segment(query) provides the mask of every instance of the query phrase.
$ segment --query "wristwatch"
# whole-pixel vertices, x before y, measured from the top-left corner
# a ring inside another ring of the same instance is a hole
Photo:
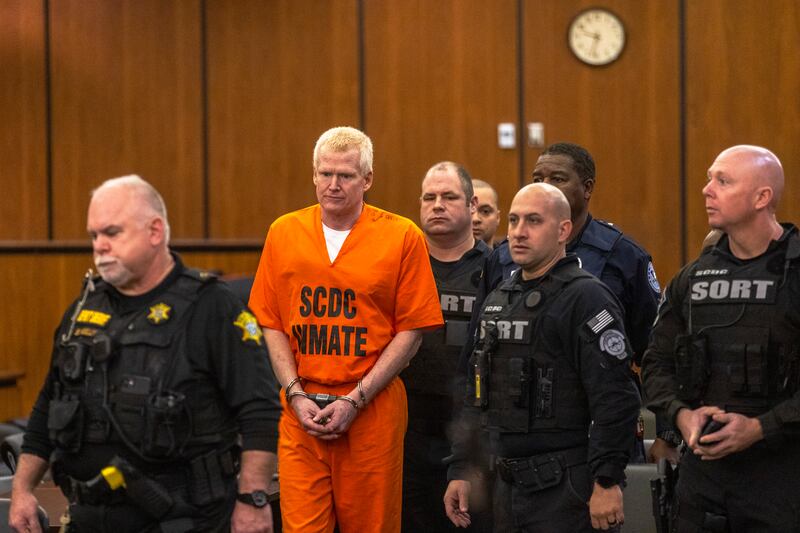
[[[262,508],[266,506],[269,502],[268,496],[266,492],[262,490],[256,490],[250,493],[237,493],[237,500],[241,502],[258,508]]]

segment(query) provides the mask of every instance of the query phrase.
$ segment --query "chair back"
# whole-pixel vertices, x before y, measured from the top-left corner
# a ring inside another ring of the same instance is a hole
[[[4,462],[12,474],[15,472],[17,463],[21,450],[23,438],[23,433],[18,433],[7,436],[0,445],[0,454]]]
[[[623,505],[625,520],[622,530],[639,533],[657,533],[655,517],[653,515],[650,480],[658,477],[657,465],[650,463],[645,464],[629,464],[625,470],[627,481],[627,485],[623,493]]]

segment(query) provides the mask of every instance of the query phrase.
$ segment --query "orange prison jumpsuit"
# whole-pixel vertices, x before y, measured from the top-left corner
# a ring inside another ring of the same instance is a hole
[[[423,234],[410,220],[365,204],[362,213],[332,264],[329,259],[321,223],[321,207],[317,205],[288,214],[275,221],[269,230],[251,295],[250,306],[264,327],[286,332],[305,391],[346,395],[369,370],[398,331],[439,327],[443,324],[439,300]],[[280,423],[279,456],[282,526],[287,533],[331,532],[337,522],[341,533],[372,532],[400,532],[403,442],[407,421],[407,406],[404,385],[396,377],[356,418],[347,434],[334,441],[322,441],[304,432],[292,409],[285,409]]]

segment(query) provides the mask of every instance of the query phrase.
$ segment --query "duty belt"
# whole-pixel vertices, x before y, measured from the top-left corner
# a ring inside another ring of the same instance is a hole
[[[522,486],[529,486],[535,488],[546,488],[558,484],[565,470],[569,467],[587,463],[588,457],[588,450],[586,446],[579,447],[522,458],[497,458],[495,465],[498,473],[505,482]]]
[[[112,491],[95,481],[83,482],[62,473],[57,482],[58,485],[64,493],[70,503],[85,505],[109,505],[120,504],[126,501],[126,497],[123,491]]]
[[[235,476],[238,470],[238,461],[237,454],[230,450],[219,452],[212,450],[189,461],[187,466],[166,469],[157,473],[143,473],[134,468],[121,459],[138,479],[137,482],[129,479],[127,483],[127,490],[119,490],[115,487],[111,488],[101,474],[88,481],[81,481],[68,475],[57,465],[53,470],[54,481],[64,492],[70,502],[86,505],[111,505],[131,501],[132,490],[141,487],[140,491],[149,497],[157,493],[162,492],[167,495],[171,492],[186,494],[189,500],[196,505],[204,505],[225,497],[226,481]],[[156,516],[170,506],[163,502],[156,502]]]

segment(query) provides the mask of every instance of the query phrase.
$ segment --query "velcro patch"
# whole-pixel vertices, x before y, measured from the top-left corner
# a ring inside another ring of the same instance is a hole
[[[616,358],[621,360],[626,357],[626,343],[624,335],[619,331],[615,329],[608,329],[601,334],[599,341],[599,346],[601,350]]]
[[[594,334],[598,334],[604,329],[614,323],[614,319],[609,312],[605,309],[604,309],[594,317],[587,322],[586,325]]]

